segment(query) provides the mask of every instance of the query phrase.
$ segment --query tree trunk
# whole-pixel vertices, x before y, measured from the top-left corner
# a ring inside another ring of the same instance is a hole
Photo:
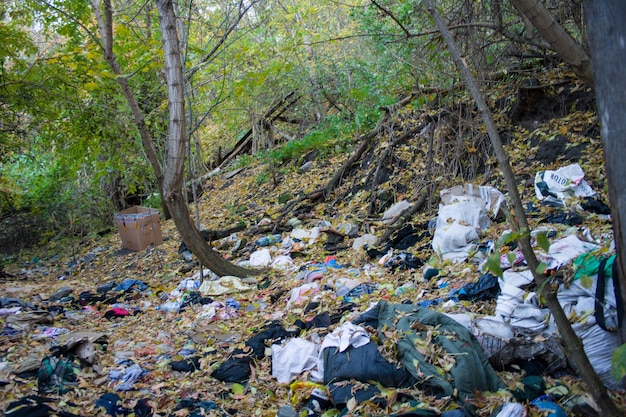
[[[518,241],[526,262],[534,277],[535,282],[553,316],[565,345],[568,356],[572,359],[594,400],[602,410],[604,417],[617,417],[623,415],[609,396],[606,389],[591,364],[583,348],[582,342],[577,336],[557,299],[556,290],[544,274],[537,271],[538,262],[530,242],[530,231],[513,172],[505,150],[489,109],[480,90],[469,69],[462,58],[449,30],[434,6],[432,0],[424,0],[428,10],[447,45],[453,59],[463,77],[483,119],[500,167],[502,169],[510,199],[514,208],[515,218],[510,219],[511,227],[521,235]]]
[[[110,0],[104,0],[102,5],[99,0],[90,0],[91,5],[95,15],[102,40],[102,46],[105,59],[113,72],[116,76],[116,80],[120,86],[134,118],[146,154],[153,168],[159,189],[163,196],[163,176],[161,164],[154,146],[154,142],[146,124],[144,115],[128,82],[127,78],[123,73],[115,55],[113,51],[113,35],[112,6]],[[169,219],[169,213],[164,205],[164,217]]]
[[[190,250],[197,256],[201,263],[220,276],[231,275],[242,277],[260,272],[239,267],[226,261],[205,242],[191,220],[186,204],[183,188],[185,153],[185,123],[182,69],[175,24],[176,20],[171,1],[157,1],[161,18],[166,61],[170,116],[170,121],[165,166],[162,167],[154,147],[154,141],[146,124],[144,115],[128,82],[121,69],[113,50],[113,12],[111,1],[90,0],[97,22],[102,41],[103,53],[108,64],[114,73],[131,110],[141,137],[144,148],[157,178],[163,199],[165,217],[172,216],[177,229]]]
[[[603,143],[614,236],[616,247],[618,272],[622,300],[626,300],[626,241],[626,180],[626,141],[624,135],[626,124],[624,117],[626,113],[626,97],[624,93],[626,82],[624,75],[626,56],[626,3],[622,0],[609,0],[601,2],[595,1],[585,1],[589,34],[591,54],[593,60],[597,102],[597,112],[601,122],[601,134]],[[626,342],[626,335],[622,325],[622,342]]]
[[[531,21],[533,25],[557,53],[572,69],[584,82],[593,88],[593,76],[591,59],[577,43],[554,18],[547,9],[543,6],[539,0],[511,0],[511,2],[520,14],[526,17]]]
[[[187,206],[183,190],[185,153],[186,145],[185,135],[186,131],[185,122],[183,71],[176,26],[176,18],[171,0],[157,0],[157,7],[159,12],[165,63],[165,72],[168,90],[169,128],[166,148],[167,152],[165,162],[165,175],[163,185],[163,199],[169,209],[177,229],[188,247],[198,258],[201,264],[205,265],[219,276],[231,275],[242,277],[261,272],[256,270],[251,270],[237,266],[225,260],[206,243],[191,219]]]

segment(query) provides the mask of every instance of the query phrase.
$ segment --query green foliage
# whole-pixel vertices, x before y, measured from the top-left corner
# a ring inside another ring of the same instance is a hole
[[[486,262],[486,265],[488,270],[491,274],[500,277],[504,276],[503,275],[503,271],[500,265],[500,254],[499,252],[495,252],[489,256]]]
[[[612,356],[611,367],[612,373],[614,380],[618,382],[622,380],[626,375],[626,344],[623,344],[613,352]]]
[[[548,252],[550,247],[550,243],[547,236],[545,232],[540,232],[536,234],[536,239],[539,246],[544,252]]]
[[[15,209],[26,209],[37,215],[42,216],[47,219],[52,229],[61,230],[68,234],[83,234],[88,233],[94,228],[103,228],[106,224],[106,218],[111,211],[110,203],[104,199],[97,187],[92,184],[89,178],[75,177],[73,181],[69,181],[68,167],[58,161],[52,160],[49,155],[41,154],[36,157],[30,158],[23,156],[16,158],[5,167],[4,177],[15,183],[20,192],[16,192]],[[84,204],[89,200],[91,204]]]
[[[270,177],[270,173],[267,171],[262,171],[261,173],[257,174],[256,178],[255,176],[255,181],[257,185],[261,185],[266,183],[269,181]]]
[[[162,207],[162,199],[160,193],[152,193],[143,201],[142,206],[144,206],[159,209]]]
[[[337,146],[343,148],[342,144],[351,139],[351,134],[355,129],[354,124],[339,117],[335,116],[331,116],[324,123],[308,133],[302,139],[290,141],[269,151],[270,158],[277,163],[283,163],[300,158],[309,151],[313,150],[317,150],[327,155],[333,152]]]

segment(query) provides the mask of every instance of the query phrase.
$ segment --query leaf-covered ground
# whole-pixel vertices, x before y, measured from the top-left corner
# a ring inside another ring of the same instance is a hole
[[[409,222],[426,234],[407,251],[441,271],[436,279],[424,280],[424,268],[392,271],[364,251],[352,249],[353,237],[330,246],[331,233],[322,233],[316,241],[304,240],[300,248],[288,253],[294,264],[275,268],[248,281],[253,290],[210,297],[221,304],[191,304],[178,313],[156,308],[182,298],[189,290],[175,291],[184,280],[197,274],[200,267],[179,255],[180,237],[171,221],[160,221],[164,244],[137,252],[123,249],[116,229],[102,237],[32,249],[4,269],[12,276],[1,278],[2,297],[18,299],[50,314],[50,320],[36,323],[20,332],[0,335],[0,409],[26,396],[39,394],[36,375],[14,373],[31,358],[39,362],[64,340],[64,333],[76,331],[100,332],[104,337],[94,344],[93,364],[80,368],[76,386],[64,394],[48,394],[50,407],[79,415],[105,415],[95,402],[105,393],[116,393],[129,412],[144,399],[157,415],[205,415],[274,416],[281,405],[290,404],[296,408],[312,392],[307,371],[294,380],[301,384],[279,384],[272,375],[270,357],[254,361],[250,378],[246,383],[223,383],[210,375],[236,348],[244,348],[247,340],[262,330],[264,324],[276,320],[289,329],[299,320],[309,320],[326,311],[338,321],[329,328],[310,328],[299,335],[312,340],[360,314],[381,299],[396,303],[435,300],[481,277],[480,262],[453,263],[440,261],[431,249],[427,223],[437,216],[439,190],[468,181],[506,191],[493,157],[484,152],[487,140],[471,105],[463,104],[422,111],[407,107],[354,166],[346,172],[342,183],[327,200],[304,201],[288,213],[281,212],[289,202],[324,186],[347,158],[349,154],[317,155],[306,173],[299,169],[305,160],[294,161],[271,172],[269,165],[251,166],[230,174],[226,171],[207,179],[197,209],[202,228],[217,231],[244,224],[245,229],[211,244],[232,262],[246,262],[257,248],[253,241],[269,233],[279,218],[283,239],[290,235],[288,220],[297,218],[302,229],[350,224],[357,226],[360,234],[383,235],[386,225],[380,220],[386,201],[416,200],[423,189],[433,192],[425,206]],[[598,123],[589,92],[556,70],[539,81],[544,89],[517,89],[519,82],[513,81],[505,88],[491,90],[495,118],[501,128],[524,202],[529,208],[531,226],[536,227],[552,209],[542,206],[534,196],[533,183],[536,171],[556,168],[576,162],[582,165],[586,179],[604,202],[607,198]],[[419,391],[386,389],[387,408],[380,408],[371,402],[347,404],[348,410],[329,410],[326,415],[388,415],[409,408],[404,395],[408,393],[436,412],[456,408],[455,399],[429,397]],[[610,222],[603,216],[584,212],[582,225],[549,224],[558,239],[572,233],[585,233],[608,251],[612,236]],[[582,381],[572,374],[544,377],[549,393],[571,413],[572,398],[593,404]],[[376,172],[371,171],[390,142],[405,128],[421,124],[426,116],[443,122],[436,124],[432,139],[417,134],[398,146]],[[315,295],[316,308],[306,309],[314,294],[303,294],[304,300],[288,304],[291,290],[301,285],[304,272],[324,267],[319,286],[329,288]],[[445,313],[467,313],[474,317],[493,315],[495,300],[477,302],[463,301],[439,304],[430,307]],[[478,415],[486,416],[513,398],[509,391],[476,393],[474,400]],[[346,300],[333,290],[342,279],[355,278],[371,283],[372,293]],[[133,362],[144,371],[129,390],[117,390],[121,381],[111,379],[112,371],[123,371]],[[99,287],[138,280],[148,287],[108,293],[100,301],[89,301],[86,296],[100,297]],[[190,372],[172,370],[171,362],[185,359],[190,356],[199,357],[198,369]],[[518,387],[524,371],[514,368],[498,373],[510,389]],[[497,240],[508,227],[503,221],[493,222],[480,241]],[[421,347],[443,368],[455,361],[427,344]],[[379,347],[384,357],[395,362],[394,333]],[[408,292],[396,296],[395,289],[410,281],[416,286]],[[52,302],[50,297],[66,287],[72,293]],[[279,244],[270,248],[273,259],[281,254]],[[323,264],[335,255],[338,269]],[[10,315],[3,315],[0,322],[6,331]],[[529,415],[542,415],[540,411],[526,405]],[[111,311],[129,311],[128,316],[115,316]],[[621,392],[613,393],[618,402],[623,402]]]

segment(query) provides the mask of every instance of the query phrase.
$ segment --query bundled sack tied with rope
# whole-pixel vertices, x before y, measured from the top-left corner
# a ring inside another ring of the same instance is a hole
[[[581,254],[573,261],[574,277],[570,285],[562,284],[557,295],[559,301],[568,317],[575,317],[572,327],[583,343],[584,349],[594,368],[606,386],[611,389],[624,388],[613,380],[611,370],[611,362],[612,354],[621,344],[621,339],[618,331],[623,319],[623,305],[616,268],[614,268],[615,255],[609,256],[602,256],[596,251]]]

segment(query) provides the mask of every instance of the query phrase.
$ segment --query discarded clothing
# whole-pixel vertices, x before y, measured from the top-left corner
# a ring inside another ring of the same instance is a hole
[[[114,282],[109,282],[109,283],[98,286],[96,290],[97,293],[105,294],[109,291],[116,287],[116,283]]]
[[[67,287],[62,287],[50,296],[48,300],[51,302],[57,302],[70,295],[73,291],[71,288]]]
[[[279,383],[286,384],[303,372],[315,368],[318,364],[318,358],[319,354],[317,345],[304,339],[296,338],[290,340],[283,346],[274,343],[271,348],[272,352],[272,375]]]
[[[312,298],[321,291],[317,282],[311,282],[313,283],[304,284],[294,288],[291,291],[289,300],[287,302],[286,309],[289,310],[293,304],[297,304]]]
[[[251,349],[251,352],[245,352],[241,349],[236,349],[226,361],[213,371],[212,376],[220,381],[229,382],[245,382],[250,377],[251,373],[250,367],[253,358],[260,359],[265,357],[266,340],[276,342],[288,337],[296,337],[302,329],[300,327],[293,331],[287,331],[279,322],[275,321],[267,324],[261,331],[250,338],[244,344]]]
[[[15,328],[9,325],[8,325],[4,327],[0,333],[0,336],[16,337],[20,335],[24,331]]]
[[[384,266],[390,268],[392,273],[398,270],[402,271],[407,270],[413,270],[417,269],[423,265],[423,261],[412,254],[408,252],[403,252],[393,256],[388,260],[384,264]]]
[[[206,400],[204,401],[198,401],[190,398],[186,398],[181,400],[177,405],[175,409],[176,411],[186,409],[193,412],[190,414],[185,414],[186,416],[191,417],[200,417],[209,415],[213,415],[208,411],[218,409],[218,406],[216,402]],[[182,415],[176,412],[175,412],[169,415],[171,417]],[[220,415],[226,415],[223,411]]]
[[[113,291],[120,292],[127,292],[135,289],[139,291],[144,291],[149,288],[146,284],[141,281],[133,279],[127,279],[115,287]]]
[[[306,330],[313,328],[326,328],[330,327],[332,323],[332,319],[330,315],[326,312],[323,313],[316,316],[310,321],[306,321],[305,326]]]
[[[391,248],[402,251],[408,249],[412,247],[417,243],[425,239],[429,235],[428,231],[424,231],[427,227],[427,225],[421,227],[422,231],[413,227],[413,225],[409,224],[403,227],[394,234],[386,246],[387,250]]]
[[[56,404],[59,400],[34,395],[30,395],[19,400],[9,403],[4,414],[7,417],[45,417],[49,416],[66,417],[80,417],[76,415],[68,412],[53,409],[48,403]]]
[[[115,391],[128,391],[134,389],[134,383],[146,374],[147,374],[147,371],[143,370],[139,365],[135,364],[123,370],[111,370],[109,373],[109,378],[115,381],[119,380],[121,382],[116,386]]]
[[[334,407],[339,409],[344,408],[350,399],[353,397],[358,404],[369,400],[381,407],[386,407],[387,402],[381,395],[381,390],[374,385],[366,384],[359,384],[359,388],[355,388],[355,384],[339,384],[333,383],[329,385],[329,390]]]
[[[363,382],[375,381],[386,387],[395,387],[404,388],[414,386],[418,381],[403,365],[390,363],[381,355],[376,344],[372,341],[358,347],[349,347],[342,351],[336,347],[326,347],[323,351],[324,384],[327,385],[333,382],[345,381],[353,379]]]
[[[121,405],[122,401],[120,397],[116,394],[110,393],[105,393],[95,403],[96,407],[100,408],[104,408],[105,413],[114,417],[121,416],[129,415],[129,410]]]
[[[362,327],[346,321],[343,325],[337,328],[330,334],[325,337],[320,349],[322,351],[327,348],[332,347],[338,348],[339,352],[343,352],[350,347],[356,348],[364,346],[370,342],[370,338],[368,332]]]
[[[104,294],[98,295],[97,296],[93,294],[89,291],[85,291],[80,293],[77,301],[78,305],[83,306],[100,302],[104,302],[107,298],[108,297]]]
[[[249,291],[255,288],[253,285],[245,283],[240,278],[232,276],[224,276],[215,280],[204,280],[198,291],[204,296],[214,296]]]
[[[120,317],[125,317],[130,315],[131,313],[127,310],[123,308],[114,308],[106,312],[105,311],[104,317],[109,320],[112,320],[113,318]]]
[[[177,361],[173,361],[169,363],[171,368],[175,371],[186,372],[193,372],[196,370],[200,369],[199,357],[193,357],[191,358]]]
[[[460,300],[480,301],[495,300],[500,293],[500,288],[497,277],[488,273],[481,276],[478,281],[466,284],[457,293]]]
[[[52,327],[44,327],[46,328],[42,328],[40,332],[33,335],[32,337],[36,339],[51,338],[55,338],[66,333],[70,330],[64,328]]]
[[[223,382],[232,382],[241,383],[247,381],[251,375],[252,357],[245,353],[240,349],[236,349],[231,356],[216,369],[212,372],[211,376]]]
[[[149,404],[147,399],[140,399],[132,409],[121,406],[122,400],[118,395],[113,393],[104,393],[96,402],[95,407],[104,408],[105,413],[114,417],[121,416],[126,416],[131,414],[135,417],[147,417],[152,415],[152,409]]]
[[[245,345],[253,349],[253,356],[258,359],[261,359],[265,357],[265,350],[266,346],[265,342],[269,340],[276,342],[288,337],[295,337],[300,331],[300,329],[293,331],[288,331],[278,322],[271,322],[263,328],[263,330],[250,338],[245,343]]]
[[[66,359],[57,357],[47,356],[42,361],[38,373],[37,383],[40,392],[51,393],[58,393],[63,394],[72,390],[77,384],[77,373],[73,365],[73,360],[70,358]]]
[[[584,197],[581,206],[585,210],[594,213],[604,215],[610,215],[611,213],[610,207],[605,204],[596,197]]]
[[[379,316],[377,326],[381,343],[385,338],[385,331],[396,329],[403,335],[397,343],[399,360],[414,377],[419,381],[422,388],[431,389],[435,392],[441,391],[444,395],[452,395],[456,388],[460,401],[473,396],[474,391],[496,391],[506,386],[491,366],[480,345],[472,334],[461,324],[441,313],[412,305],[392,304],[382,300],[369,313],[366,318],[370,324],[375,313]],[[454,360],[444,366],[437,366],[415,347],[418,346],[431,346],[435,345]],[[438,332],[431,332],[436,328]]]
[[[554,224],[565,224],[570,226],[574,226],[579,225],[583,223],[583,218],[576,213],[567,211],[569,212],[563,212],[551,214],[547,215],[542,221],[542,222]]]
[[[184,298],[183,302],[181,305],[181,309],[182,309],[190,305],[197,304],[204,305],[211,304],[214,300],[209,297],[203,297],[199,291],[191,291],[188,296]]]
[[[34,307],[31,303],[27,303],[17,298],[9,297],[0,297],[0,307],[4,308],[13,307],[20,307],[33,309]]]
[[[375,284],[369,283],[361,283],[356,286],[346,293],[344,296],[347,299],[351,297],[360,297],[366,294],[372,294],[376,288]]]

